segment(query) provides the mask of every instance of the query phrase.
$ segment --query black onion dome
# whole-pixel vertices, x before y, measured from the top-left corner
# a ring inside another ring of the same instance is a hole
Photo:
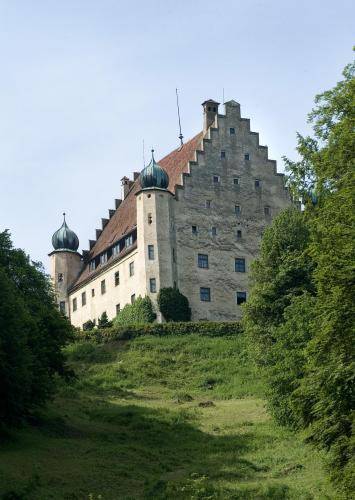
[[[169,177],[165,170],[156,163],[154,157],[154,150],[152,150],[152,158],[148,166],[147,166],[141,171],[140,178],[141,189],[154,188],[167,189],[169,184]]]
[[[64,218],[62,226],[53,234],[52,239],[52,244],[55,250],[62,250],[77,251],[79,244],[79,240],[77,236],[68,226],[65,219],[65,213],[63,213]]]

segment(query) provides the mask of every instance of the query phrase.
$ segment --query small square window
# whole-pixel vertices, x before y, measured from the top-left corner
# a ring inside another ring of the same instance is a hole
[[[150,292],[152,293],[156,293],[156,279],[154,278],[150,278]]]
[[[235,186],[236,186],[240,185],[240,181],[239,177],[237,177],[233,179],[233,182]]]
[[[64,278],[64,277],[63,273],[58,273],[58,282],[63,282]]]
[[[240,292],[236,292],[236,299],[237,305],[240,305],[246,302],[246,292],[242,291],[238,291]]]
[[[65,305],[65,301],[60,301],[59,305],[59,309],[61,313],[65,314],[66,309]]]
[[[271,215],[271,211],[269,206],[265,206],[264,209],[264,213],[266,216],[270,216]]]
[[[241,206],[239,205],[235,205],[235,213],[236,215],[240,215],[241,213]]]
[[[259,189],[261,186],[261,181],[259,179],[255,179],[254,184],[256,189]]]
[[[211,200],[205,200],[205,208],[209,208],[207,209],[211,208]]]
[[[250,154],[249,153],[245,153],[244,155],[244,159],[247,161],[251,160],[250,159]]]
[[[191,225],[192,233],[193,235],[197,235],[198,234],[198,230],[197,226],[193,225],[192,227]]]
[[[74,298],[72,302],[73,312],[77,310],[77,298]]]
[[[82,306],[85,306],[86,304],[86,292],[83,292],[81,295],[81,302]]]
[[[220,176],[218,175],[213,175],[213,183],[215,184],[219,184],[220,182]]]
[[[105,294],[106,292],[106,285],[105,280],[102,280],[101,283],[101,294]]]
[[[245,259],[243,258],[236,258],[235,261],[235,272],[240,272],[245,273]]]
[[[129,274],[131,278],[134,274],[134,261],[132,262],[130,262],[129,267]]]
[[[154,245],[148,245],[148,259],[150,260],[154,260]]]
[[[198,267],[201,268],[207,269],[209,268],[208,259],[208,255],[204,254],[198,254]]]
[[[202,287],[200,289],[200,300],[202,301],[209,302],[211,301],[211,297],[210,288]]]
[[[115,282],[115,286],[118,286],[120,283],[120,275],[119,271],[116,271],[114,275]]]
[[[120,304],[117,304],[116,307],[116,314],[117,316],[120,312]]]
[[[131,303],[132,305],[135,301],[135,294],[132,294],[131,297]]]
[[[226,157],[226,153],[223,149],[220,153],[220,157],[221,159],[225,159]]]
[[[211,230],[211,234],[212,236],[216,236],[217,234],[217,229],[216,227],[212,227]]]
[[[237,230],[237,235],[236,233],[237,239],[241,239],[242,237],[242,231],[241,230]]]
[[[230,130],[230,135],[235,135],[235,129],[236,128],[232,127],[228,130]]]

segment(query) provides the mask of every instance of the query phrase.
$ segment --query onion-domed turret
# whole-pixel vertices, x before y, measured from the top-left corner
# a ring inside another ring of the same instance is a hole
[[[169,177],[165,170],[156,163],[154,157],[154,150],[152,150],[152,158],[148,166],[147,166],[141,171],[140,178],[141,189],[157,188],[162,189],[167,189],[169,184]]]
[[[65,219],[65,213],[63,213],[64,220],[62,226],[53,234],[52,239],[52,244],[55,250],[63,250],[76,252],[79,246],[79,240],[77,236],[68,226]]]

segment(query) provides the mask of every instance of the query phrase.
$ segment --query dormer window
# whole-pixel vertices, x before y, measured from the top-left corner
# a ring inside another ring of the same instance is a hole
[[[106,263],[107,261],[107,253],[105,252],[101,254],[100,257],[100,264],[102,265]]]
[[[90,271],[94,271],[96,268],[96,263],[94,259],[90,261],[89,265],[89,269]]]
[[[120,248],[119,243],[118,243],[114,245],[112,249],[112,255],[118,255],[120,252]]]
[[[129,236],[125,238],[125,246],[126,248],[131,246],[133,243],[133,235],[129,235]]]

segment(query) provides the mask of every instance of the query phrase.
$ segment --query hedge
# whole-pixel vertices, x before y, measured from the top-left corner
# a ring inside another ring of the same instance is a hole
[[[218,337],[238,334],[242,333],[242,328],[240,322],[171,322],[167,323],[138,324],[130,325],[119,325],[117,324],[112,327],[103,329],[96,329],[88,331],[78,330],[76,336],[76,341],[87,340],[93,340],[99,343],[121,340],[127,340],[146,335],[162,336],[177,335],[185,335],[194,334],[211,337]]]

